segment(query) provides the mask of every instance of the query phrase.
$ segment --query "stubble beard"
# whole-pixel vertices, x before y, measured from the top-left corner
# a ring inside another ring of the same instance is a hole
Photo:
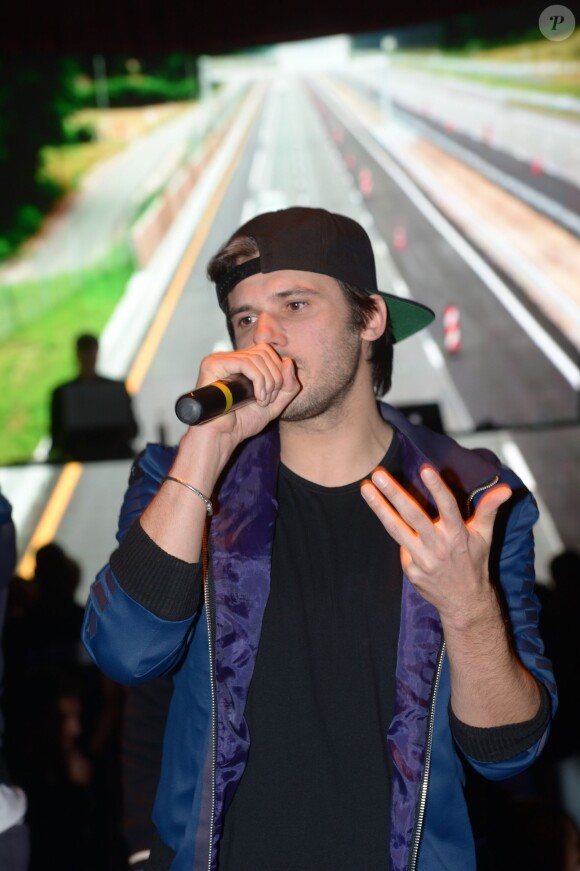
[[[334,358],[327,366],[322,380],[316,385],[306,385],[289,404],[280,415],[280,420],[286,422],[299,422],[312,420],[326,414],[331,410],[337,414],[350,393],[357,378],[361,359],[362,350],[359,338],[350,331],[345,337],[339,352],[342,357],[338,366]],[[300,372],[300,362],[296,361]]]

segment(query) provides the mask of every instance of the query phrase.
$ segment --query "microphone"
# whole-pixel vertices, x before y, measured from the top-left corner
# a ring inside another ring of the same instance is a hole
[[[238,374],[197,389],[181,396],[176,402],[175,411],[178,418],[184,423],[191,425],[197,425],[225,414],[238,408],[254,399],[253,383],[245,376]]]

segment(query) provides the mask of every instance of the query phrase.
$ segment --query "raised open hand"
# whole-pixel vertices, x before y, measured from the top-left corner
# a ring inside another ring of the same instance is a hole
[[[497,509],[512,495],[508,485],[497,485],[488,490],[481,499],[473,516],[466,523],[462,518],[455,497],[437,472],[430,465],[421,468],[421,479],[433,497],[439,513],[438,519],[433,520],[409,493],[382,468],[376,468],[371,481],[365,481],[361,488],[362,495],[388,532],[401,547],[401,562],[406,575],[420,593],[437,608],[443,621],[458,627],[465,625],[489,612],[490,604],[497,612],[497,603],[489,581],[488,561]]]

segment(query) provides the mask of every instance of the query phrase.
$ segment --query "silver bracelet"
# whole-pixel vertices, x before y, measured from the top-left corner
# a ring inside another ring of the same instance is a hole
[[[213,516],[213,507],[211,501],[196,488],[181,478],[172,476],[166,476],[163,481],[173,481],[182,485],[194,493],[204,502],[208,516]]]

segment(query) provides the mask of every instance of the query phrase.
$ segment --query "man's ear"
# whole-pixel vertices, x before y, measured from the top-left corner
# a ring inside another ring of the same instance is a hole
[[[385,301],[382,296],[373,293],[370,298],[374,301],[374,309],[367,324],[361,332],[361,338],[371,342],[381,337],[386,330],[388,318],[388,314]]]

